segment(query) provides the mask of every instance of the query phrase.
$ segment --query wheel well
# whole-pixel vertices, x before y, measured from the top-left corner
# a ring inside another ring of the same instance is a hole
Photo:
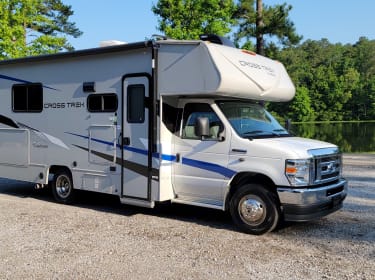
[[[273,193],[277,194],[276,187],[273,181],[267,176],[263,174],[257,173],[243,172],[245,173],[240,173],[235,176],[231,182],[229,192],[226,198],[225,205],[225,209],[228,210],[229,204],[231,199],[233,195],[240,187],[246,183],[256,183],[263,186]]]
[[[64,166],[63,166],[54,165],[49,168],[49,174],[54,174],[59,171],[61,171],[59,172],[63,171],[67,172],[70,176],[72,180],[72,175],[71,171],[68,167]]]

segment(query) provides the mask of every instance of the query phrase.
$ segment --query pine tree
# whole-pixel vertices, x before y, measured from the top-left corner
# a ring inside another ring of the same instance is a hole
[[[75,23],[70,22],[69,18],[73,13],[71,6],[63,4],[61,0],[0,0],[0,59],[12,58],[42,54],[53,53],[65,50],[73,50],[73,46],[68,41],[67,36],[78,37],[83,34],[75,25]]]
[[[265,37],[271,38],[276,37],[282,45],[288,46],[298,44],[302,38],[302,37],[297,34],[293,23],[289,18],[289,13],[293,6],[285,4],[272,6],[265,6],[262,0],[256,0],[256,4],[253,0],[239,0],[234,18],[238,21],[238,30],[235,35],[236,40],[237,42],[243,39],[249,40],[252,38],[256,38],[256,49],[257,53],[264,55],[267,44]]]

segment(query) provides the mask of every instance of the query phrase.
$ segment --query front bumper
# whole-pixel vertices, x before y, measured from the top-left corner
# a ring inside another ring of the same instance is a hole
[[[278,187],[277,190],[284,216],[285,221],[307,221],[322,217],[338,210],[343,206],[343,202],[347,194],[348,186],[346,179],[341,179],[339,182],[326,186],[315,188],[305,188],[301,189],[297,188]]]

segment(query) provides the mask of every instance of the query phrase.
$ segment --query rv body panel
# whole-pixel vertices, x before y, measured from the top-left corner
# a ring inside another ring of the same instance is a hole
[[[221,45],[214,44],[207,42],[191,42],[190,44],[186,42],[162,41],[160,44],[158,65],[160,81],[158,85],[158,90],[159,94],[167,96],[176,95],[191,95],[210,96],[214,98],[218,96],[225,97],[273,101],[289,101],[294,97],[295,91],[294,86],[283,65],[278,62],[251,52]]]
[[[129,125],[127,121],[127,100],[127,83],[126,76],[135,73],[145,73],[151,77],[152,71],[152,48],[144,46],[136,48],[123,46],[114,48],[110,47],[104,50],[80,52],[75,55],[67,54],[15,60],[0,63],[0,131],[1,135],[0,148],[0,176],[37,183],[48,184],[48,168],[55,166],[68,168],[71,172],[75,188],[145,199],[150,199],[151,185],[139,182],[139,178],[148,181],[148,134],[139,135],[147,130],[149,125],[148,108],[143,122]],[[42,84],[42,108],[37,112],[26,112],[14,110],[14,85],[23,85],[27,87],[34,84]],[[133,165],[142,166],[143,173],[128,174],[129,170],[126,166],[130,157]],[[139,85],[143,85],[148,98],[150,89],[149,81],[135,81]],[[131,145],[124,147],[120,141],[128,133]],[[24,171],[32,167],[39,166],[36,173]],[[132,180],[137,181],[137,188],[130,188]],[[84,84],[92,84],[92,88],[84,89]],[[107,110],[107,99],[109,105],[117,108]],[[158,163],[156,158],[153,164],[157,171]],[[128,155],[133,148],[134,154]],[[100,95],[104,101],[98,99]]]

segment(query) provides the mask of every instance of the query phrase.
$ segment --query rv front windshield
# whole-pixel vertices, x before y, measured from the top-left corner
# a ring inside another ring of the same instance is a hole
[[[290,136],[287,130],[282,127],[272,115],[265,110],[265,108],[258,104],[244,101],[217,101],[217,104],[230,123],[239,136],[250,139],[257,138],[284,137]]]

